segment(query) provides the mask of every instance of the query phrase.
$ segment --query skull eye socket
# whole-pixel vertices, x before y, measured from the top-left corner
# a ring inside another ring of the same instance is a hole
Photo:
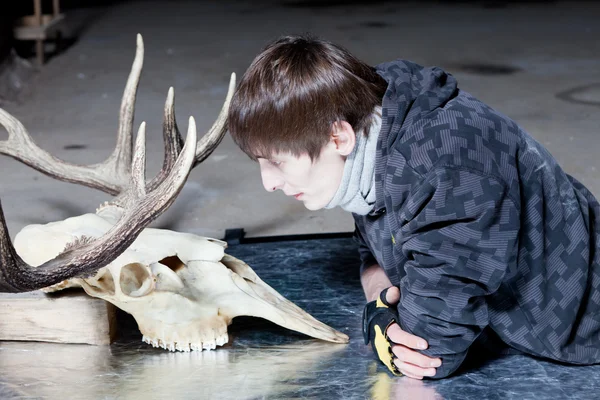
[[[110,295],[114,295],[115,291],[114,287],[115,287],[113,278],[111,274],[109,273],[105,273],[104,275],[97,280],[97,286],[102,290]]]
[[[149,293],[154,288],[154,279],[148,270],[143,264],[137,263],[131,263],[122,267],[120,275],[120,287],[123,294],[132,297],[140,297]]]
[[[171,269],[172,271],[177,272],[182,268],[186,267],[184,263],[177,255],[173,256],[166,257],[159,261],[159,263],[164,265]]]
[[[115,286],[112,274],[107,270],[103,270],[97,278],[86,281],[84,287],[86,292],[91,295],[95,297],[114,296],[115,294]]]

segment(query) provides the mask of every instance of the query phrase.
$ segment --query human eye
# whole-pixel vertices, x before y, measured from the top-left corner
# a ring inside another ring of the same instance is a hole
[[[272,160],[268,160],[269,164],[274,165],[272,166],[277,166],[277,167],[281,166],[282,162],[280,161]]]

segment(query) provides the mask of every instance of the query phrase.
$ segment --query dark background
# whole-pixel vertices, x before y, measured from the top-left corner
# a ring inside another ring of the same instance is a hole
[[[12,26],[19,17],[33,14],[33,0],[9,0],[3,2],[0,18],[0,63],[6,58],[11,48],[14,48],[21,57],[30,58],[34,55],[33,49],[34,43],[15,43],[12,36]],[[433,3],[456,4],[469,4],[489,8],[502,8],[525,3],[537,3],[541,5],[554,2],[554,0],[428,0]],[[338,6],[346,4],[357,4],[364,3],[364,0],[283,0],[279,2],[302,7],[310,7],[321,8]],[[128,1],[129,0],[61,0],[60,4],[61,10],[69,10],[81,8],[100,7]],[[51,12],[52,0],[42,0],[43,12],[47,13]],[[373,0],[368,3],[391,3],[398,4],[404,1],[389,1]],[[166,0],[175,6],[178,1]],[[202,2],[211,0],[198,0]]]
[[[6,58],[9,53],[11,48],[16,48],[17,52],[20,56],[29,57],[33,54],[32,48],[34,43],[16,43],[13,39],[12,28],[15,22],[19,17],[27,15],[33,15],[33,0],[3,0],[0,13],[0,63]],[[123,0],[61,0],[60,3],[61,10],[67,10],[80,8],[97,7],[107,6],[115,3],[126,2]],[[42,9],[43,13],[51,13],[52,7],[52,0],[42,0]]]

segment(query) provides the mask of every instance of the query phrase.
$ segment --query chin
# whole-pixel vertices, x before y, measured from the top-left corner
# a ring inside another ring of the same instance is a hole
[[[313,211],[319,210],[325,207],[325,205],[318,204],[307,202],[305,202],[304,205],[306,209]]]

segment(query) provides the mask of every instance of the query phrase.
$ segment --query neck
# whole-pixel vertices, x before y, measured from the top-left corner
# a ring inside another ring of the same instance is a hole
[[[360,215],[365,215],[372,211],[375,201],[374,173],[375,169],[375,160],[377,140],[381,126],[381,107],[376,107],[373,114],[372,123],[370,127],[368,137],[362,131],[356,133],[356,143],[352,153],[349,154],[345,162],[343,177],[338,190],[330,202],[325,208],[329,209],[339,206],[345,210]]]

